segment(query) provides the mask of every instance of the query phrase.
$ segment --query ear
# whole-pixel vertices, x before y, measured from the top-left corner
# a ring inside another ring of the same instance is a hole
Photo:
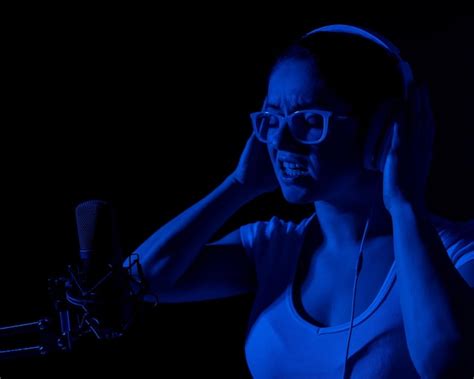
[[[394,99],[389,99],[378,106],[371,119],[364,145],[364,167],[368,170],[383,172],[385,161],[390,149],[393,131],[393,125],[400,106],[400,102]]]

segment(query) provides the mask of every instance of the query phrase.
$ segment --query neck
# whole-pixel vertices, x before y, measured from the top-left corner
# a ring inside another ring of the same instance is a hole
[[[383,203],[383,198],[381,184],[376,182],[381,178],[374,178],[345,188],[350,188],[350,193],[339,194],[333,199],[316,201],[315,205],[317,216],[323,236],[324,242],[324,246],[331,251],[348,251],[347,247],[355,247],[348,250],[358,253],[357,247],[361,244],[367,220],[370,214],[370,221],[366,237],[366,241],[380,237],[390,235],[392,231],[391,218]]]

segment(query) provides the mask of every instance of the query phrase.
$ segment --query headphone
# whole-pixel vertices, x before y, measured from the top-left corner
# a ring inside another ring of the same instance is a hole
[[[403,100],[407,100],[409,89],[414,81],[411,66],[400,56],[399,50],[391,41],[380,35],[355,26],[342,24],[334,24],[321,27],[313,30],[305,34],[302,38],[304,39],[318,33],[335,33],[352,35],[360,37],[370,41],[384,49],[391,56],[395,58],[397,62],[397,67],[403,82]],[[370,124],[364,146],[363,164],[366,169],[376,171],[383,172],[385,161],[391,146],[393,127],[393,123],[375,121],[381,121],[376,119]]]

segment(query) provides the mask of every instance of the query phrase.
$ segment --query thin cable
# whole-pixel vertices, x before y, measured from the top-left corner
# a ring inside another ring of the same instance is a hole
[[[355,305],[357,286],[360,271],[361,271],[363,259],[363,249],[371,220],[374,212],[376,196],[373,196],[373,200],[371,206],[368,218],[367,218],[361,242],[356,267],[356,272],[354,280],[352,300],[351,307],[351,315],[350,326],[346,346],[345,356],[342,377],[342,379],[346,379],[346,369],[347,361],[349,354],[350,342],[351,338],[354,319],[355,309]],[[379,187],[379,181],[377,181],[375,190],[377,194]]]

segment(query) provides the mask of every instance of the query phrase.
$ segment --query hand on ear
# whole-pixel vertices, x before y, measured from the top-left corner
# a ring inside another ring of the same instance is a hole
[[[390,211],[402,203],[407,203],[424,208],[424,199],[426,183],[431,163],[434,134],[434,121],[426,86],[411,86],[406,102],[402,106],[391,127],[392,133],[390,146],[384,166],[383,173],[383,194],[385,207]]]
[[[391,99],[382,103],[377,109],[372,116],[371,121],[365,142],[364,159],[364,167],[369,170],[373,170],[383,172],[386,158],[390,150],[392,140],[393,126],[401,107],[399,100]]]
[[[253,132],[248,140],[245,147],[241,154],[239,162],[236,168],[230,176],[232,180],[234,180],[241,184],[246,191],[255,196],[259,195],[263,193],[272,191],[278,188],[278,182],[265,144],[259,141]]]

